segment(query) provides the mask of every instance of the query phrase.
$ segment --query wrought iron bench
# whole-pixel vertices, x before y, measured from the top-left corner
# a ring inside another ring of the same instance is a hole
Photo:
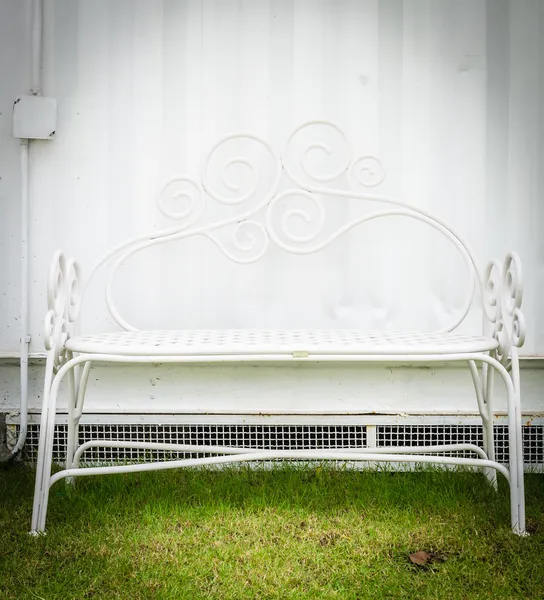
[[[91,273],[89,281],[100,266],[111,265],[105,291],[108,310],[124,331],[91,335],[79,335],[80,273],[77,263],[58,252],[54,258],[48,281],[48,308],[45,332],[47,357],[32,524],[33,533],[44,532],[50,486],[62,479],[102,473],[133,472],[280,458],[353,461],[438,463],[482,468],[491,485],[497,486],[497,471],[509,481],[512,532],[525,534],[525,518],[520,405],[520,378],[518,349],[524,343],[525,327],[520,307],[522,299],[521,266],[517,254],[509,253],[504,263],[493,261],[480,273],[473,252],[461,236],[441,220],[415,207],[365,190],[379,184],[385,175],[379,161],[370,155],[352,159],[346,137],[334,124],[325,121],[307,123],[292,132],[281,160],[268,143],[253,134],[239,133],[223,138],[209,152],[200,181],[181,175],[167,183],[157,203],[166,217],[178,220],[178,226],[132,239],[108,252]],[[476,400],[483,424],[483,448],[470,444],[434,446],[293,451],[97,440],[78,445],[78,428],[92,365],[98,363],[237,363],[246,362],[318,361],[410,363],[461,362],[467,365],[473,380]],[[289,253],[310,254],[325,248],[344,233],[362,224],[392,216],[420,221],[442,234],[458,251],[466,264],[469,281],[466,299],[450,324],[437,332],[354,330],[187,330],[139,331],[123,318],[116,306],[111,285],[119,269],[130,256],[159,244],[201,235],[214,242],[227,257],[244,264],[261,259],[270,243]],[[79,468],[81,454],[91,447],[123,447],[205,453],[208,457],[139,464]],[[509,468],[495,460],[494,443],[493,383],[496,373],[505,385],[509,418]],[[59,385],[68,378],[69,392],[66,469],[51,475],[54,432]],[[385,205],[384,209],[366,212],[327,231],[328,199]],[[482,300],[484,325],[481,335],[466,335],[455,331],[468,315],[477,289]],[[207,200],[231,214],[201,224]],[[262,178],[260,168],[271,164],[268,181]],[[246,178],[245,188],[234,180],[244,171]],[[183,206],[173,211],[169,198]],[[230,237],[219,236],[225,230]]]

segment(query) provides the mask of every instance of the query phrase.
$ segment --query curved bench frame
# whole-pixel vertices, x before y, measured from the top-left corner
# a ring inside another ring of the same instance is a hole
[[[32,533],[44,532],[50,487],[60,479],[99,474],[142,471],[282,458],[390,462],[412,462],[474,466],[481,467],[492,485],[497,488],[497,471],[506,477],[510,487],[512,532],[525,535],[525,516],[518,348],[524,343],[525,323],[520,307],[522,302],[521,263],[515,252],[507,255],[504,265],[494,259],[480,275],[473,252],[462,237],[440,219],[400,201],[363,191],[382,182],[385,173],[377,158],[364,155],[353,160],[346,136],[333,123],[313,121],[297,128],[289,138],[283,160],[276,157],[269,143],[252,134],[240,133],[225,137],[213,147],[207,158],[200,182],[182,175],[167,182],[157,204],[166,217],[180,221],[178,226],[134,238],[108,252],[90,273],[89,282],[99,268],[113,260],[106,287],[106,303],[112,316],[124,330],[137,331],[117,310],[112,289],[117,270],[132,256],[154,245],[201,235],[213,241],[224,254],[238,263],[258,261],[265,253],[270,241],[289,253],[307,254],[319,251],[355,226],[391,216],[415,219],[439,231],[462,255],[469,273],[466,297],[461,312],[439,332],[451,332],[464,321],[473,303],[475,287],[480,291],[483,307],[483,334],[496,338],[498,349],[488,352],[436,354],[358,355],[335,354],[323,355],[250,354],[246,355],[220,354],[167,356],[71,353],[65,344],[79,329],[81,303],[79,266],[58,251],[54,258],[48,281],[48,312],[46,318],[45,341],[48,352],[45,378],[32,524]],[[78,430],[92,364],[101,362],[144,363],[280,362],[292,360],[391,363],[465,362],[470,369],[484,432],[482,449],[469,443],[440,446],[297,451],[251,450],[236,448],[95,440],[77,448]],[[218,454],[212,457],[130,465],[78,468],[81,454],[92,446],[141,448]],[[394,206],[350,220],[332,233],[326,233],[326,206],[323,196],[377,202]],[[509,435],[509,469],[495,460],[493,397],[495,373],[504,381],[507,396]],[[68,429],[66,469],[51,476],[54,431],[58,393],[64,378],[69,384]],[[199,224],[208,197],[236,213],[230,217],[206,224]],[[270,160],[272,176],[264,183],[254,162]],[[421,455],[464,450],[475,453],[475,458]],[[297,187],[277,193],[282,169]],[[241,167],[251,173],[251,186],[234,180]],[[289,227],[294,218],[309,230],[303,235]],[[168,206],[172,199],[184,202],[183,210],[174,211]],[[349,189],[328,186],[342,178],[349,181]],[[217,233],[223,230],[231,237],[231,249]],[[239,152],[241,142],[250,148],[249,158]],[[225,159],[223,155],[230,145],[235,157]],[[319,171],[315,172],[315,152],[321,159]],[[317,133],[328,133],[328,140],[316,138]],[[257,220],[265,211],[265,225]],[[211,177],[215,169],[220,177]]]

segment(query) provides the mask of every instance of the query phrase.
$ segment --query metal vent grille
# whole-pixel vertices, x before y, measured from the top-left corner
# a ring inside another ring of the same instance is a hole
[[[376,445],[380,447],[393,446],[425,446],[451,444],[470,443],[483,448],[483,434],[482,427],[477,425],[393,425],[391,426],[378,426],[376,433]],[[472,452],[458,452],[453,455],[464,457],[474,457]],[[497,458],[502,463],[502,456]],[[438,453],[443,456],[449,453]]]
[[[376,446],[424,446],[461,443],[470,443],[483,447],[483,436],[482,427],[477,425],[392,425],[390,426],[378,426],[376,433]],[[544,469],[544,426],[532,425],[522,427],[523,439],[524,462],[527,467]],[[496,461],[507,464],[509,459],[508,444],[508,427],[504,425],[497,425],[494,429]],[[461,455],[471,453],[457,453]]]
[[[482,426],[473,424],[453,424],[367,425],[355,424],[341,425],[325,424],[321,425],[195,424],[164,424],[144,423],[134,424],[118,423],[84,424],[80,426],[79,444],[98,438],[109,440],[138,441],[187,444],[211,444],[261,449],[324,449],[365,447],[373,443],[375,433],[375,446],[406,446],[460,443],[471,443],[482,446]],[[83,456],[82,462],[87,464],[168,460],[174,460],[189,457],[186,453],[151,450],[91,448]],[[544,471],[544,425],[533,425],[523,427],[524,460],[527,470]],[[508,427],[504,425],[495,425],[495,446],[497,461],[508,463]],[[67,428],[66,424],[57,424],[55,432],[53,461],[62,465],[65,458]],[[39,430],[39,424],[29,424],[25,450],[27,459],[34,463],[37,457]]]
[[[80,426],[79,437],[79,444],[95,439],[186,444],[206,444],[261,449],[292,450],[315,449],[358,448],[366,446],[366,427],[359,425],[227,425],[220,424],[192,425],[174,424],[170,425],[140,424],[87,424]],[[99,463],[177,460],[196,455],[186,453],[155,450],[90,448],[82,457],[82,463]],[[56,424],[53,452],[53,462],[61,464],[65,459],[67,435],[67,425]],[[39,425],[29,424],[25,449],[27,461],[35,462],[37,458],[39,431]]]

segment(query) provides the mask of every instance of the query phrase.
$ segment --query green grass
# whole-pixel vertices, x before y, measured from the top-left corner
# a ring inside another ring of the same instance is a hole
[[[52,488],[47,536],[36,538],[28,536],[32,502],[33,472],[25,466],[0,471],[0,599],[121,599],[276,598],[416,599],[544,598],[544,476],[527,476],[527,499],[531,537],[519,538],[510,533],[506,484],[494,495],[480,474],[427,471],[412,473],[334,471],[326,467],[247,469],[212,471],[176,471],[79,479],[74,490],[61,483]],[[438,560],[425,568],[411,564],[409,554],[421,550],[436,553]]]

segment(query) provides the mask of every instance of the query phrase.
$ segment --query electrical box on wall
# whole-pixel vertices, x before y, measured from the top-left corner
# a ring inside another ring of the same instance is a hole
[[[20,96],[14,101],[13,120],[13,135],[15,138],[28,139],[53,139],[56,129],[57,107],[57,99],[40,96]]]

